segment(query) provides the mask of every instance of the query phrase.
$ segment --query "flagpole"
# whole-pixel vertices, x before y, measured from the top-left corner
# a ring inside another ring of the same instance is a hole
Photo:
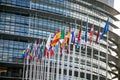
[[[72,69],[73,67],[72,72],[72,79],[74,80],[74,74],[75,66],[74,68],[75,60],[75,47],[76,43],[73,43],[73,52],[72,56],[73,54],[73,59],[72,64],[73,62]],[[76,38],[76,31],[77,27],[76,20],[75,21],[75,27],[74,38]]]
[[[54,61],[53,66],[53,73],[52,80],[56,80],[54,79],[55,73],[55,67],[56,59],[55,58],[56,54],[54,54],[53,57],[53,63]],[[55,53],[57,52],[56,50]],[[56,43],[56,45],[57,45],[57,44]],[[54,49],[55,51],[55,48]]]
[[[57,62],[57,69],[56,74],[57,72],[56,76],[56,80],[59,80],[59,69],[60,63],[59,65],[60,53],[60,45],[58,49]]]
[[[39,75],[40,67],[40,62],[37,62],[37,80],[39,79]]]
[[[46,75],[47,77],[47,67],[46,63],[47,65],[46,58],[44,56],[44,61],[45,69],[44,76],[44,80],[48,79],[47,78]]]
[[[85,73],[84,78],[87,79],[87,37],[88,25],[88,16],[87,19],[86,25],[85,38],[85,58],[84,56],[85,64],[85,72],[84,75]]]
[[[82,32],[82,21],[81,19],[81,23],[80,36],[80,41],[79,54],[79,67],[78,76],[78,80],[81,79],[80,74],[81,76],[81,71],[80,73],[81,69],[81,42],[82,38],[81,40]]]
[[[44,67],[43,67],[44,72],[43,72],[43,80],[45,80],[46,77],[46,61],[45,61],[45,58],[43,57],[43,60],[40,62],[43,63]],[[40,80],[41,80],[41,74],[40,74]],[[39,68],[42,69],[42,68]],[[41,71],[41,70],[40,70]],[[40,73],[41,73],[41,72]]]
[[[69,74],[70,62],[70,45],[71,37],[70,37],[68,46],[69,48],[69,54],[66,56],[68,56],[67,61],[67,80],[69,80]]]
[[[54,55],[51,57],[53,57],[50,63],[51,65],[51,72],[50,75],[51,73],[50,79],[53,80],[53,69],[54,59]]]
[[[91,69],[91,80],[93,80],[93,45],[94,47],[93,43],[93,39],[94,31],[93,33],[94,29],[94,22],[93,22],[90,33],[90,39],[91,51],[91,67],[90,65]]]
[[[61,80],[64,80],[64,65],[65,63],[64,63],[64,57],[65,57],[65,49],[64,49],[64,46],[65,46],[65,40],[64,39],[62,40],[61,45],[62,45],[62,60],[61,60]],[[66,28],[64,27],[64,38],[65,38]],[[62,36],[63,34],[61,35]],[[61,33],[63,33],[61,32]]]
[[[44,80],[44,76],[43,75],[45,74],[43,73],[42,72],[42,68],[44,72],[45,72],[44,68],[44,59],[41,58],[40,62],[40,66],[39,77],[40,80]],[[43,79],[42,77],[43,76]],[[43,67],[42,67],[42,66],[43,66]]]
[[[24,75],[25,71],[25,60],[24,58],[23,70],[23,75],[22,80],[24,80],[25,74]]]
[[[86,78],[87,73],[87,67],[86,69],[87,63],[87,43],[85,43],[85,59],[84,57],[85,61],[85,80],[87,77]]]
[[[65,57],[64,53],[65,55],[64,49],[63,47],[62,55],[61,66],[61,80],[64,80],[63,75],[64,77],[64,55]]]
[[[30,76],[29,74],[29,79],[32,80],[31,77],[32,79],[32,66],[33,62],[31,60],[30,67],[30,74],[29,72]]]
[[[100,49],[101,51],[100,44],[101,46],[100,42],[100,38],[98,41],[98,80],[100,80]],[[100,26],[100,25],[99,24],[99,26]]]
[[[91,47],[92,45],[91,52],[91,80],[93,80],[93,45],[94,47],[93,42],[93,38],[92,40],[92,44]]]
[[[28,43],[28,49],[27,47],[28,51],[27,49],[28,53],[27,57],[26,66],[27,66],[26,69],[25,79],[27,80],[28,76],[28,72],[29,62],[29,50],[30,52],[29,48],[30,50],[29,45]]]
[[[80,77],[81,73],[81,41],[80,41],[79,54],[79,69],[78,74],[78,80],[79,80],[79,78],[82,78]]]
[[[107,45],[106,58],[106,80],[108,80],[108,43],[109,35],[109,31],[108,29],[107,36]],[[108,26],[109,26],[109,25],[108,24]]]
[[[47,80],[49,80],[50,74],[50,54],[49,52],[48,56],[49,54],[48,58],[47,62],[48,60],[47,67]]]
[[[35,40],[34,49],[34,54],[33,58],[34,56],[33,67],[33,80],[35,80],[36,70],[36,50],[37,44],[36,46],[36,42]]]

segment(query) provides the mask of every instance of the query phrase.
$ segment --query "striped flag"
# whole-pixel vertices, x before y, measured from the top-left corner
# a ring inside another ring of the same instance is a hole
[[[51,46],[55,46],[58,41],[60,40],[60,36],[61,34],[60,29],[55,35],[53,38],[52,43],[51,41]]]
[[[90,31],[90,46],[92,42],[92,39],[94,31],[94,24],[93,24]]]
[[[95,43],[98,43],[98,39],[100,35],[100,24],[98,27],[97,36],[96,34],[96,39]]]
[[[78,29],[78,34],[77,39],[78,37],[77,44],[77,48],[79,48],[80,42],[81,31],[79,30]]]

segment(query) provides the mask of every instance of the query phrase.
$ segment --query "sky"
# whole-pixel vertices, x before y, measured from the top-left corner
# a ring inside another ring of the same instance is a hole
[[[120,12],[120,0],[115,0],[114,4],[114,8]],[[120,21],[117,21],[113,23],[119,27],[119,29],[112,30],[115,31],[119,36],[120,34]],[[120,15],[119,15],[114,16],[120,20]]]

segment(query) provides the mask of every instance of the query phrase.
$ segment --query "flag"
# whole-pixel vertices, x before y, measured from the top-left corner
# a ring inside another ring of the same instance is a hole
[[[109,19],[107,19],[105,26],[102,31],[101,36],[100,34],[100,39],[103,39],[103,35],[108,31],[109,27]]]
[[[60,48],[63,49],[64,47],[65,40],[64,39],[65,33],[64,29],[62,29],[60,37]]]
[[[68,32],[64,39],[67,47],[68,43],[69,45],[69,39],[71,35],[70,31],[70,27],[68,31]]]
[[[76,45],[77,43],[77,48],[79,48],[80,43],[80,39],[81,31],[79,29],[78,32],[77,38],[78,38]]]
[[[97,33],[96,38],[96,42],[94,43],[98,43],[98,39],[100,35],[100,26],[99,24]]]
[[[50,34],[46,44],[46,46],[47,52],[49,50],[51,41],[51,34]]]
[[[59,41],[61,33],[62,32],[58,31],[53,38],[52,43],[51,41],[51,46],[55,46],[58,41]]]
[[[71,32],[72,37],[71,38],[71,42],[74,43],[74,31]]]
[[[62,29],[60,37],[60,42],[62,43],[64,39],[65,33],[65,29]]]
[[[41,55],[40,50],[40,46],[41,48],[40,44],[40,40],[38,41],[37,52],[37,57],[39,60]]]
[[[27,50],[22,50],[22,57],[24,60],[25,56],[25,51]]]
[[[50,34],[46,44],[45,51],[45,56],[48,58],[54,54],[54,52],[51,45],[51,34]]]
[[[33,58],[35,58],[36,57],[36,53],[37,47],[36,41],[35,41],[33,49]]]
[[[40,49],[40,52],[43,57],[44,53],[45,44],[43,39]]]
[[[24,55],[24,59],[27,59],[28,53],[29,55],[30,48],[29,47],[29,43],[28,46],[26,50],[25,51]]]
[[[94,24],[93,24],[90,31],[90,45],[92,43],[92,39],[94,31]]]
[[[33,59],[33,54],[32,49],[33,51],[33,45],[31,45],[30,51],[29,56],[30,54],[30,61],[34,60]]]
[[[66,49],[66,53],[69,54],[70,50],[69,52],[69,47],[71,40],[70,42],[71,38],[70,40],[71,36],[70,27],[69,29],[65,39],[67,48]]]
[[[71,32],[72,38],[71,36],[71,41],[73,44],[74,46],[76,39],[75,41],[76,36],[76,32],[77,30],[78,29],[74,28],[74,31]]]
[[[85,42],[87,42],[88,38],[87,38],[88,26],[88,17],[86,23],[85,35]]]

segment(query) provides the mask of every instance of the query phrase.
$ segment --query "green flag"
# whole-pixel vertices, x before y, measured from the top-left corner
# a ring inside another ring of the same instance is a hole
[[[60,39],[64,39],[65,33],[65,29],[62,29]]]
[[[40,48],[41,57],[44,56],[44,52],[45,44],[43,40]]]

